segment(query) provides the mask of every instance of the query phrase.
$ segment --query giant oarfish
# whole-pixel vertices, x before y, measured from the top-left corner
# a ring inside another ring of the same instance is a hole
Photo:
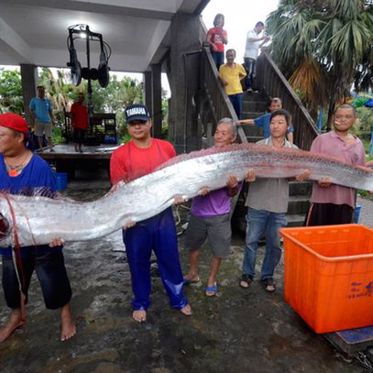
[[[196,196],[201,188],[207,187],[211,190],[223,187],[226,183],[229,175],[236,176],[239,180],[243,180],[249,169],[253,169],[258,177],[292,178],[306,170],[310,170],[310,178],[315,181],[328,176],[333,183],[360,189],[373,190],[373,171],[367,168],[350,166],[334,159],[304,151],[293,149],[276,150],[267,146],[252,144],[235,144],[222,149],[213,148],[175,157],[152,173],[127,183],[121,182],[103,197],[93,202],[77,202],[61,199],[51,199],[44,197],[29,197],[9,195],[0,195],[0,211],[2,215],[0,226],[0,246],[13,245],[16,235],[21,246],[49,243],[53,238],[62,238],[66,241],[88,240],[106,235],[120,228],[130,221],[137,222],[155,215],[173,204],[175,194],[190,198]]]

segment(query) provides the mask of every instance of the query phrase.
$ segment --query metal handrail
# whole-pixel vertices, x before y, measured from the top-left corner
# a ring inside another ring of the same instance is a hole
[[[202,49],[201,62],[201,87],[204,95],[208,99],[214,121],[214,126],[222,118],[229,117],[238,122],[238,118],[234,109],[227,95],[226,94],[219,78],[217,69],[208,46],[204,44]],[[248,142],[244,131],[241,127],[237,127],[239,140],[241,142]],[[213,131],[216,128],[212,128]]]
[[[266,92],[269,96],[282,98],[283,108],[290,112],[292,118],[292,122],[295,130],[294,135],[294,142],[300,149],[309,150],[313,140],[318,134],[313,120],[301,101],[277,66],[269,55],[264,51],[259,57],[257,63],[256,83],[258,87]]]

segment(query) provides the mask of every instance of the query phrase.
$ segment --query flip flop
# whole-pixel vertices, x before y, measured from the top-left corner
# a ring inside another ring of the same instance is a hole
[[[216,296],[218,289],[218,288],[216,281],[213,285],[209,286],[207,286],[205,290],[205,294],[207,297],[211,297]]]
[[[192,279],[188,279],[184,278],[184,285],[189,285],[196,284],[200,282],[200,279],[198,275],[196,278]]]

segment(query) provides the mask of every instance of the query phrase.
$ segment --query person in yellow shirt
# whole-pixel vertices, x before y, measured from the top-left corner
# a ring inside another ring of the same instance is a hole
[[[241,84],[241,80],[246,76],[246,72],[243,66],[234,62],[236,56],[236,52],[233,48],[226,51],[226,55],[227,63],[220,66],[219,71],[219,77],[224,87],[225,91],[229,98],[236,112],[238,119],[240,119],[240,117],[242,106],[242,94],[243,92]]]

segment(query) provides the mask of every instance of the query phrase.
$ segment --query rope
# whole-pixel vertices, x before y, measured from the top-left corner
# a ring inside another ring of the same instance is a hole
[[[24,291],[26,287],[26,281],[22,263],[21,253],[21,249],[18,236],[17,229],[17,225],[15,213],[14,209],[11,202],[11,197],[7,194],[1,193],[1,195],[6,201],[8,205],[13,225],[14,245],[12,249],[12,257],[14,265],[19,287],[20,295],[20,302],[21,314],[23,318],[25,314],[26,295]]]

